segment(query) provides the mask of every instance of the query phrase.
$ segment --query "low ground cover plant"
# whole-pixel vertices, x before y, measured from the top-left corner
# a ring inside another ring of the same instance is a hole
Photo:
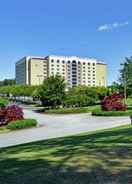
[[[22,119],[24,120],[19,120],[10,122],[7,126],[8,129],[13,130],[22,129],[26,128],[33,127],[37,126],[37,121],[34,119]]]

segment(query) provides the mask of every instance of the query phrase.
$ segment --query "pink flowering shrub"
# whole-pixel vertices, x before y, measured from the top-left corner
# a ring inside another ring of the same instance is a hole
[[[123,104],[123,98],[124,98],[121,94],[115,93],[111,94],[113,95],[107,96],[102,100],[101,104],[102,110],[107,111],[115,111],[113,110],[118,111],[125,111],[127,110],[127,106]]]
[[[22,108],[21,108],[16,105],[11,105],[9,106],[8,106],[4,108],[0,109],[0,126],[5,125],[6,125],[10,122],[13,121],[20,120],[24,119],[24,116]]]
[[[22,108],[21,108],[16,105],[10,105],[12,106],[8,106],[6,109],[6,122],[17,121],[15,120],[20,120],[24,119],[23,115],[23,111]]]

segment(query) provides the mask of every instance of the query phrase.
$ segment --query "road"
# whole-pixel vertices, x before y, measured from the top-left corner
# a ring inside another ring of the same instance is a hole
[[[89,114],[80,114],[60,115],[56,115],[40,114],[35,112],[30,109],[26,109],[24,110],[25,118],[33,118],[38,120],[39,126],[36,128],[27,129],[23,130],[8,132],[10,133],[0,134],[0,147],[5,147],[27,143],[40,140],[44,140],[54,138],[66,136],[75,135],[81,133],[82,133],[114,127],[127,124],[131,122],[130,121],[129,117],[94,117]]]

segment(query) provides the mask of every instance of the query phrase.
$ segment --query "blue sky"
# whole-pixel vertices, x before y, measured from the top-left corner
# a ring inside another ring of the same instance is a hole
[[[20,58],[26,55],[38,55],[43,56],[51,54],[62,55],[72,55],[92,57],[104,60],[109,65],[109,83],[118,78],[120,64],[124,59],[124,57],[132,55],[132,9],[131,11],[132,4],[132,0],[59,0],[24,0],[20,1],[16,0],[9,1],[9,0],[0,1],[0,67],[0,80],[4,78],[13,78],[15,74],[15,62]]]

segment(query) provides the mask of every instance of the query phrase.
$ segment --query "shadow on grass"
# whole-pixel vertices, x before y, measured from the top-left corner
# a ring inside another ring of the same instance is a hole
[[[0,150],[0,184],[6,184],[10,183],[17,184],[44,184],[109,184],[132,184],[132,163],[131,159],[132,155],[132,131],[131,127],[125,127],[117,129],[101,132],[97,132],[92,134],[75,136],[64,138],[55,139],[28,144]]]

